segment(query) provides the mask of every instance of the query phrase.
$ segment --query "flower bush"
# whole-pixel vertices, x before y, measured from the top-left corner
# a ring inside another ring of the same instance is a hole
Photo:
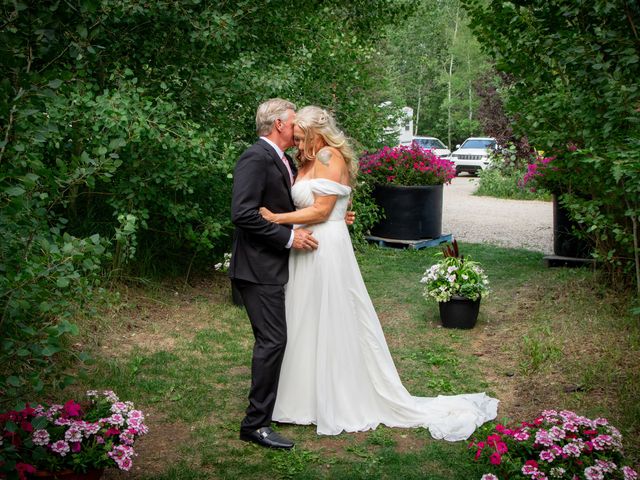
[[[527,170],[520,183],[520,187],[535,191],[543,189],[551,193],[559,194],[567,192],[577,192],[583,195],[591,191],[591,185],[590,170],[581,162],[582,152],[574,143],[568,143],[565,148],[557,150],[555,155],[545,157],[544,152],[539,152],[527,166]]]
[[[521,187],[532,191],[536,191],[541,188],[550,191],[555,191],[558,180],[554,178],[559,171],[558,166],[552,162],[557,158],[553,156],[547,157],[540,155],[531,163],[527,165],[527,170],[520,184]]]
[[[223,261],[215,264],[214,267],[215,271],[227,272],[229,268],[231,259],[231,253],[224,253],[223,257]]]
[[[619,431],[603,418],[592,420],[569,411],[546,410],[531,423],[523,422],[521,426],[511,430],[498,423],[493,432],[481,441],[474,440],[469,446],[475,453],[476,461],[485,463],[489,472],[481,476],[482,480],[526,479],[539,480],[565,479],[576,480],[601,480],[608,479],[637,480],[639,475],[630,466],[623,466],[622,436]]]
[[[431,298],[439,302],[445,302],[450,300],[452,296],[461,296],[475,301],[482,296],[487,296],[490,291],[488,278],[479,263],[466,259],[459,255],[457,243],[455,239],[451,248],[443,249],[443,259],[426,270],[421,281],[425,286],[423,292],[424,298]]]
[[[407,186],[438,185],[450,182],[455,176],[455,167],[453,162],[437,156],[430,151],[422,148],[415,143],[409,146],[385,147],[377,152],[363,155],[358,162],[361,175],[373,184],[380,185],[390,184]]]
[[[133,448],[136,438],[148,432],[143,413],[130,402],[121,402],[113,391],[87,391],[87,403],[80,404],[71,399],[63,405],[26,407],[20,410],[0,414],[0,478],[18,478],[22,480],[38,471],[57,472],[68,469],[83,473],[89,470],[116,466],[122,470],[130,470],[135,452]]]

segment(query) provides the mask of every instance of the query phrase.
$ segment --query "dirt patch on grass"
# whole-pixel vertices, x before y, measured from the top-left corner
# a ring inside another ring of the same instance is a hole
[[[398,435],[394,435],[393,439],[396,443],[395,447],[395,451],[402,453],[414,453],[423,449],[427,442],[425,438],[417,436],[413,433],[401,433]]]
[[[230,302],[228,280],[220,275],[212,278],[194,280],[188,287],[180,283],[156,285],[153,289],[123,285],[118,287],[120,294],[120,303],[97,319],[87,319],[90,325],[85,325],[83,330],[92,332],[86,342],[98,349],[103,356],[123,358],[138,349],[148,352],[174,351],[178,342],[191,339],[200,331],[212,327],[215,321],[211,316],[208,308],[213,304]],[[107,469],[103,477],[107,480],[119,480],[141,478],[154,478],[185,458],[185,447],[193,443],[191,434],[194,427],[180,422],[168,422],[163,414],[145,409],[146,422],[150,432],[136,441],[136,455],[131,472],[123,472],[116,469]],[[246,373],[247,367],[237,367],[237,373]]]
[[[606,412],[610,419],[622,414],[623,403],[614,388],[616,374],[634,370],[640,363],[640,354],[627,344],[626,334],[617,331],[610,322],[615,316],[615,304],[621,300],[615,298],[592,300],[597,296],[583,280],[570,281],[558,288],[552,288],[532,278],[532,282],[509,293],[509,297],[491,299],[482,306],[485,321],[480,324],[481,332],[472,343],[473,353],[479,357],[479,367],[492,392],[501,401],[497,418],[519,422],[532,419],[544,409],[575,409],[581,414],[586,414],[591,409]],[[592,374],[598,362],[602,363],[603,374]],[[591,371],[593,378],[585,381]],[[612,371],[611,365],[618,365]]]
[[[100,349],[104,356],[120,357],[138,349],[148,352],[171,351],[175,348],[176,342],[183,339],[189,340],[200,330],[211,327],[215,319],[211,318],[207,307],[211,304],[229,302],[229,282],[226,277],[217,275],[211,278],[195,279],[192,284],[186,286],[181,283],[167,283],[156,285],[153,291],[147,288],[125,285],[119,286],[120,302],[98,318],[84,320],[88,323],[82,331],[92,332],[85,341]],[[84,346],[78,343],[78,348]]]
[[[161,415],[150,412],[146,415],[145,422],[149,428],[149,433],[136,441],[135,448],[138,456],[134,458],[133,465],[129,472],[120,471],[116,469],[107,469],[102,478],[106,480],[121,480],[145,477],[152,478],[163,473],[169,467],[176,464],[185,457],[185,453],[182,449],[190,442],[191,430],[188,425],[174,422],[170,423]]]
[[[485,321],[480,324],[480,334],[475,337],[471,346],[474,355],[478,356],[482,376],[500,402],[497,419],[508,419],[520,421],[531,418],[539,413],[548,404],[553,404],[555,396],[551,386],[562,381],[561,377],[553,379],[546,375],[544,381],[544,388],[532,377],[523,375],[521,370],[519,346],[523,338],[531,328],[530,314],[540,293],[535,286],[527,285],[514,291],[511,297],[485,302],[482,307]]]

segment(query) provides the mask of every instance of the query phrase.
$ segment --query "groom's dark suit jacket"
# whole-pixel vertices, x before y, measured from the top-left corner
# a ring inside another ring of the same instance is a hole
[[[288,280],[288,261],[289,251],[286,247],[291,235],[291,226],[274,224],[265,220],[257,211],[263,206],[275,213],[294,211],[289,174],[282,160],[277,155],[272,146],[260,139],[243,153],[238,160],[234,172],[234,182],[232,200],[232,220],[236,227],[234,237],[229,274],[231,278],[261,284],[284,285]],[[295,166],[287,155],[290,166],[295,175]]]

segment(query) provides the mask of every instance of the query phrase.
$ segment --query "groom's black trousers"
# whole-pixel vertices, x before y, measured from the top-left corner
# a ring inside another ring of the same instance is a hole
[[[287,338],[284,295],[284,285],[266,285],[235,279],[233,281],[240,292],[251,323],[255,340],[252,362],[252,382],[249,394],[249,404],[246,415],[241,424],[241,433],[248,433],[262,427],[270,425],[276,397],[281,366],[284,354]]]

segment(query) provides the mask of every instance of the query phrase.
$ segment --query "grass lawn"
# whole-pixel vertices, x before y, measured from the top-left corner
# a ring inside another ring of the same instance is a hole
[[[379,428],[374,431],[328,437],[316,435],[314,426],[280,425],[278,429],[298,444],[292,452],[272,451],[239,441],[238,434],[249,385],[252,335],[244,310],[231,305],[228,279],[216,274],[185,287],[181,283],[122,288],[121,301],[98,318],[82,319],[84,348],[92,352],[96,362],[72,390],[114,389],[122,399],[131,400],[146,413],[151,433],[141,439],[132,471],[127,475],[109,470],[103,478],[176,479],[229,478],[329,478],[478,479],[483,471],[474,464],[466,442],[450,443],[432,440],[427,430]],[[376,307],[394,360],[405,385],[413,395],[430,396],[484,391],[500,399],[499,419],[530,420],[543,409],[570,409],[592,418],[603,415],[623,432],[628,459],[637,466],[640,460],[640,327],[623,299],[599,286],[595,275],[587,269],[544,269],[541,253],[462,243],[460,251],[483,264],[493,286],[493,295],[482,300],[479,323],[473,330],[451,330],[440,328],[436,304],[423,300],[419,280],[439,249],[415,251],[368,248],[359,258],[362,272]]]

